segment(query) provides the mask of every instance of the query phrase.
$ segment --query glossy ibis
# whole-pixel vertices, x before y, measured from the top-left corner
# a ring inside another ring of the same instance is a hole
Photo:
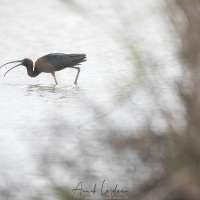
[[[52,53],[41,57],[40,58],[36,60],[34,70],[33,67],[33,62],[31,59],[27,58],[21,60],[9,62],[1,66],[0,68],[6,65],[12,63],[19,62],[21,63],[17,65],[8,70],[4,75],[5,76],[8,72],[14,68],[19,66],[22,65],[26,67],[28,75],[31,77],[35,77],[39,75],[39,74],[43,72],[47,73],[51,73],[53,75],[56,85],[58,84],[58,83],[55,76],[55,72],[67,68],[73,68],[78,70],[75,80],[74,84],[77,84],[78,77],[80,72],[80,68],[74,66],[78,65],[83,62],[86,61],[86,55],[84,54],[70,54],[56,53]]]

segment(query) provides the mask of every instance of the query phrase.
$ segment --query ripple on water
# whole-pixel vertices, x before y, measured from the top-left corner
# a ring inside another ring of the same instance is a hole
[[[84,97],[82,96],[86,93],[85,92],[81,87],[77,86],[66,86],[59,85],[61,86],[49,85],[44,85],[39,84],[35,85],[28,85],[27,90],[27,96],[35,96],[35,95],[40,97],[47,98],[46,100],[49,100],[50,95],[51,97],[53,96],[57,99],[62,99],[77,98]]]

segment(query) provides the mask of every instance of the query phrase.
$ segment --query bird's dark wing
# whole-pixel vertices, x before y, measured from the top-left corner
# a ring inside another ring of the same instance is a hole
[[[86,61],[86,55],[84,54],[69,54],[55,53],[51,53],[53,54],[48,54],[42,57],[49,63],[54,67],[56,71],[58,71],[68,67],[72,67],[81,63],[82,62]]]

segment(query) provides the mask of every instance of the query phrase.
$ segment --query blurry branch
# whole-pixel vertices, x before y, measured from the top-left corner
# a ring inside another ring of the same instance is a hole
[[[167,136],[145,135],[141,145],[136,147],[136,151],[141,152],[141,159],[145,154],[150,161],[160,163],[162,171],[161,177],[157,176],[157,182],[154,181],[155,177],[154,175],[151,179],[153,183],[147,191],[144,186],[140,193],[138,193],[137,199],[150,200],[150,199],[159,200],[175,200],[179,199],[188,200],[195,200],[200,199],[200,178],[200,139],[199,135],[200,125],[200,94],[199,90],[200,82],[199,70],[200,62],[200,1],[178,0],[170,3],[169,7],[171,12],[170,18],[171,18],[179,36],[181,41],[180,59],[182,61],[184,73],[184,77],[179,84],[177,93],[180,97],[185,108],[185,115],[186,119],[185,130],[180,130],[176,129],[176,132],[170,125]],[[146,140],[153,142],[147,145],[148,152],[143,148]],[[168,116],[164,117],[168,122]],[[161,136],[161,142],[157,140]],[[152,140],[156,136],[156,140]],[[156,152],[156,155],[151,153]]]
[[[190,134],[195,134],[197,137],[199,134],[200,126],[198,122],[200,121],[200,114],[199,110],[200,106],[200,94],[198,91],[200,87],[200,33],[200,29],[198,25],[200,22],[200,2],[196,0],[191,2],[184,0],[176,0],[177,5],[173,7],[176,8],[176,14],[174,11],[173,13],[176,17],[179,13],[179,17],[173,18],[172,14],[171,18],[177,28],[178,33],[182,42],[181,59],[184,67],[185,75],[184,79],[180,85],[179,90],[179,94],[181,97],[186,109],[187,115],[188,126],[188,130]],[[180,26],[181,23],[185,25]]]

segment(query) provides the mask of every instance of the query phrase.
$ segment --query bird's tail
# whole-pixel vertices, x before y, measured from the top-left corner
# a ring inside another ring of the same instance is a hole
[[[74,63],[79,64],[86,61],[86,54],[71,54],[70,57],[72,58],[73,62]]]

